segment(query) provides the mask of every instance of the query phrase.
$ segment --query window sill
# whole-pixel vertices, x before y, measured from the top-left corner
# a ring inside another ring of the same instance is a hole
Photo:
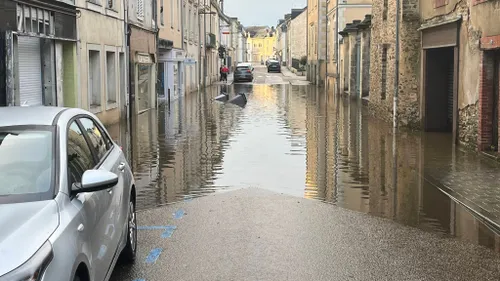
[[[119,15],[118,11],[115,10],[111,8],[106,8],[106,15],[111,16],[109,17],[119,18]]]
[[[115,101],[108,101],[106,106],[106,110],[109,110],[114,109],[118,107],[118,103]]]
[[[93,113],[94,114],[100,113],[102,110],[101,105],[90,105],[89,112]]]
[[[102,13],[102,5],[93,3],[91,2],[86,2],[87,9],[93,11],[100,13]]]

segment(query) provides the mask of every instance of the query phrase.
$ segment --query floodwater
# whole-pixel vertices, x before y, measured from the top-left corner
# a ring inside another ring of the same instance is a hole
[[[402,131],[394,132],[391,125],[370,116],[360,103],[326,95],[313,87],[284,85],[233,85],[228,90],[233,97],[237,93],[248,93],[248,103],[244,108],[213,100],[220,92],[220,87],[211,87],[206,94],[190,94],[168,104],[160,104],[158,109],[141,114],[133,121],[131,139],[123,142],[134,170],[138,195],[138,209],[147,209],[195,197],[247,187],[257,187],[285,194],[319,200],[349,209],[393,220],[400,223],[440,234],[447,237],[456,237],[500,251],[500,237],[463,207],[438,189],[433,180],[441,181],[454,166],[442,163],[456,163],[462,155],[451,147],[451,136],[444,134],[424,134]]]

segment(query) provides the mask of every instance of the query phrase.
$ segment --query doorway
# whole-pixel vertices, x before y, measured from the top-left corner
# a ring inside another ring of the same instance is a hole
[[[453,132],[454,108],[454,79],[455,75],[454,48],[452,47],[443,48],[427,49],[425,53],[426,64],[425,69],[425,130],[433,132]]]

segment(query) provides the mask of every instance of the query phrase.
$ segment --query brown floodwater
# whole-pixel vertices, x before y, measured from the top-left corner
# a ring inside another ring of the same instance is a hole
[[[419,133],[400,130],[395,132],[390,124],[371,117],[362,103],[333,97],[309,86],[273,85],[234,85],[226,89],[232,98],[239,93],[247,93],[248,103],[243,107],[213,100],[221,91],[221,87],[211,87],[206,94],[193,93],[167,104],[162,102],[156,110],[151,110],[133,118],[131,134],[125,124],[109,128],[123,146],[133,167],[138,193],[138,209],[146,209],[214,193],[250,187],[256,187],[284,194],[318,200],[356,211],[366,213],[450,237],[456,237],[500,251],[500,238],[487,222],[474,216],[456,200],[465,202],[468,197],[488,205],[476,204],[477,210],[489,210],[497,204],[487,200],[498,195],[493,188],[471,189],[476,183],[497,180],[500,169],[496,164],[487,163],[451,146],[451,135],[435,133]],[[491,172],[496,172],[493,178],[479,178],[480,172]],[[494,218],[494,210],[487,213]],[[448,194],[458,195],[452,199]]]

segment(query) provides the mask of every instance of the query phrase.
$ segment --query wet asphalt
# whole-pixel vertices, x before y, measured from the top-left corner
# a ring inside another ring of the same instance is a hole
[[[398,137],[398,160],[408,167],[392,175],[389,167],[391,154],[384,148],[392,146],[384,125],[361,116],[361,111],[343,107],[332,120],[347,120],[343,129],[335,122],[323,121],[327,112],[320,99],[305,103],[294,92],[305,84],[304,79],[282,74],[269,74],[257,66],[254,83],[235,84],[233,92],[246,91],[250,93],[250,106],[244,109],[206,103],[199,99],[177,101],[180,113],[191,117],[182,123],[167,121],[176,118],[162,115],[143,115],[138,136],[131,157],[140,194],[138,203],[139,245],[137,260],[133,266],[116,265],[111,281],[198,280],[498,280],[500,275],[500,255],[487,248],[498,249],[500,238],[479,223],[465,210],[431,185],[416,185],[419,153],[414,153],[421,139],[405,134]],[[294,87],[286,102],[282,102],[281,87]],[[362,139],[357,132],[369,126],[370,134]],[[341,158],[331,154],[333,145],[338,145]],[[271,124],[270,120],[278,122],[287,132]],[[368,142],[377,148],[365,151]],[[398,189],[388,183],[395,178]],[[211,96],[217,96],[219,88],[215,88]],[[281,136],[288,136],[281,147]],[[286,122],[279,119],[281,114],[286,115]],[[170,159],[163,164],[161,159]]]
[[[235,191],[220,193],[141,212],[137,215],[141,226],[165,226],[164,230],[149,228],[139,231],[139,250],[136,264],[131,267],[117,266],[112,280],[145,280],[149,281],[172,280],[497,280],[500,275],[499,258],[495,253],[485,248],[453,239],[445,239],[435,234],[400,225],[388,220],[374,217],[316,201],[298,198],[255,188],[248,188]]]

